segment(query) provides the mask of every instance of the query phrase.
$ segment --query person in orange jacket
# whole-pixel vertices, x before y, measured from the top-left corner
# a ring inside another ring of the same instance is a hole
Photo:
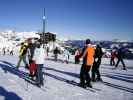
[[[88,87],[92,88],[90,74],[89,74],[92,64],[93,66],[94,58],[95,48],[91,43],[90,39],[87,39],[85,45],[85,47],[83,49],[81,54],[80,55],[80,59],[82,56],[83,60],[83,63],[81,67],[80,74],[80,84],[79,85],[84,88]]]

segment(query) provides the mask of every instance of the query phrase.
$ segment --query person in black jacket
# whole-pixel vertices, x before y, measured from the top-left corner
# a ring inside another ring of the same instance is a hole
[[[95,80],[100,81],[101,79],[101,77],[99,69],[101,63],[101,59],[103,55],[103,52],[100,44],[99,43],[96,47],[94,58],[94,62],[92,68],[92,81],[97,81]],[[95,75],[97,75],[97,78],[95,78]]]
[[[117,68],[120,61],[121,61],[121,62],[123,66],[123,70],[126,70],[126,68],[125,64],[123,60],[124,54],[124,49],[123,48],[119,48],[117,52],[117,56],[118,60],[115,66],[115,68]]]
[[[56,62],[58,59],[58,55],[59,51],[58,47],[56,47],[53,52],[54,54],[54,58]]]
[[[29,62],[32,60],[34,53],[35,48],[35,46],[36,48],[35,43],[29,43],[28,48],[28,52]]]

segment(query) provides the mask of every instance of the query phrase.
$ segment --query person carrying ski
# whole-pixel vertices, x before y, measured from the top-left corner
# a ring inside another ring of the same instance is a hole
[[[37,42],[36,45],[35,51],[34,52],[33,61],[35,61],[37,69],[36,76],[37,85],[40,87],[44,85],[43,80],[43,74],[42,69],[44,64],[44,60],[45,56],[43,55],[45,55],[45,51],[41,43],[39,42]]]
[[[91,67],[93,64],[94,58],[95,48],[91,43],[90,39],[87,39],[85,45],[85,46],[82,51],[82,53],[81,53],[79,58],[83,57],[81,58],[83,58],[83,63],[81,67],[80,74],[80,86],[84,88],[86,88],[86,86],[92,88],[90,76],[89,72],[90,72]]]
[[[25,64],[25,68],[29,69],[28,68],[28,64],[26,60],[26,55],[28,47],[28,43],[27,42],[23,42],[22,44],[21,42],[21,46],[19,52],[19,60],[17,64],[17,68],[21,67],[20,66],[21,61],[23,60],[24,64]]]
[[[102,80],[101,77],[99,69],[101,63],[101,59],[104,53],[103,54],[102,48],[100,44],[97,44],[95,51],[94,60],[94,62],[92,68],[92,79],[91,77],[92,81],[97,81],[95,80],[99,81]],[[95,78],[95,76],[97,73],[97,78]]]

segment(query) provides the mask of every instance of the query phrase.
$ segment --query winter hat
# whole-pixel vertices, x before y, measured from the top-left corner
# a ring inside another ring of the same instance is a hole
[[[86,44],[90,44],[90,39],[86,39],[86,43],[85,41]]]

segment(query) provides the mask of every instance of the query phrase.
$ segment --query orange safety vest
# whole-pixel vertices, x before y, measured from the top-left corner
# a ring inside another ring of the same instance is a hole
[[[90,65],[89,66],[93,65],[94,60],[95,48],[95,47],[89,44],[86,49],[83,55],[83,59],[86,55],[87,57],[86,65]]]

